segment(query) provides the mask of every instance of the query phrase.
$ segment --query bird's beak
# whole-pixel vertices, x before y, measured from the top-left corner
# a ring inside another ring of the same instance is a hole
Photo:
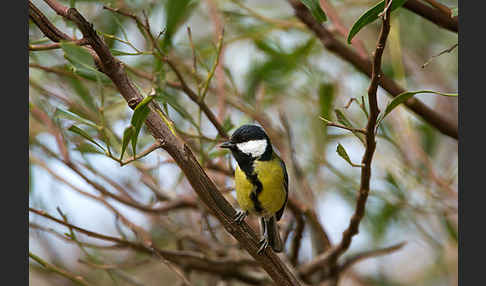
[[[229,141],[228,141],[226,142],[225,142],[218,146],[221,148],[227,148],[229,149],[233,147],[235,145]]]

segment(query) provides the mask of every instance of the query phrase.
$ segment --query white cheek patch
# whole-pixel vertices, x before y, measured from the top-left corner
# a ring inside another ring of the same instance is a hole
[[[260,157],[265,151],[267,147],[267,141],[266,139],[262,139],[260,140],[252,140],[247,142],[239,143],[237,144],[237,148],[244,153],[253,157]]]

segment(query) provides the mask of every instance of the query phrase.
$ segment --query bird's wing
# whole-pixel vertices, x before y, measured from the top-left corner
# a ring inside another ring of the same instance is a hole
[[[284,161],[282,159],[278,158],[280,162],[284,175],[284,180],[283,187],[285,191],[285,201],[282,207],[276,213],[276,220],[279,221],[283,214],[288,198],[288,175]]]

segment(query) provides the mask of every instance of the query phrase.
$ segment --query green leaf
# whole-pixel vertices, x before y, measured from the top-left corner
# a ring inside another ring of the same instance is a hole
[[[385,113],[381,113],[377,121],[377,125],[379,125],[384,118],[399,105],[403,103],[417,94],[424,93],[438,94],[443,96],[456,97],[459,95],[457,94],[451,94],[432,91],[424,90],[420,90],[422,91],[409,92],[405,92],[395,97],[387,106],[384,112]]]
[[[324,84],[324,83],[320,85],[319,90],[319,100],[320,116],[324,118],[329,118],[332,105],[333,98],[334,92],[334,86],[331,84]]]
[[[133,125],[131,125],[125,129],[123,134],[122,147],[121,151],[120,160],[122,160],[128,144],[133,135],[133,133],[135,129]]]
[[[327,16],[326,15],[322,9],[319,3],[319,0],[300,0],[310,11],[314,18],[320,23],[322,23],[326,21],[327,20]]]
[[[90,153],[97,154],[105,154],[102,152],[91,144],[90,144],[83,142],[82,143],[78,145],[75,149],[84,154]]]
[[[64,52],[66,57],[72,62],[79,65],[87,67],[94,67],[94,61],[91,55],[87,50],[87,49],[79,46],[71,42],[67,42],[63,41],[60,44],[60,45]]]
[[[426,123],[423,123],[419,121],[415,126],[417,127],[415,127],[420,134],[420,140],[424,150],[430,157],[432,159],[434,155],[440,142],[439,135],[436,129]]]
[[[352,166],[355,167],[361,167],[361,165],[356,164],[352,163],[346,151],[343,146],[339,143],[338,144],[336,151],[338,154],[339,155]]]
[[[443,217],[443,222],[445,226],[450,237],[457,243],[458,241],[458,235],[457,231],[449,219],[446,218],[448,217]]]
[[[97,108],[96,107],[92,96],[91,96],[89,91],[83,83],[77,78],[69,78],[71,85],[75,91],[76,93],[86,105],[93,109]]]
[[[275,43],[267,39],[263,40],[255,41],[255,45],[260,51],[264,52],[268,59],[263,61],[260,60],[252,62],[249,72],[247,73],[246,88],[246,99],[254,99],[257,88],[262,82],[266,84],[265,86],[274,92],[278,94],[280,89],[286,88],[288,83],[288,78],[293,72],[302,67],[302,62],[305,62],[311,51],[315,42],[315,39],[311,38],[301,45],[297,46],[290,52],[286,52]]]
[[[387,170],[387,172],[385,178],[385,179],[391,186],[392,191],[397,195],[400,200],[404,200],[406,199],[405,195],[403,191],[400,187],[397,181],[391,172]]]
[[[131,139],[133,152],[134,156],[136,153],[136,146],[138,138],[139,133],[141,129],[143,123],[148,115],[150,111],[148,104],[152,101],[155,96],[154,95],[150,95],[150,96],[145,97],[136,107],[132,116],[131,123],[131,124],[134,128]]]
[[[160,100],[162,104],[168,104],[183,118],[188,120],[193,126],[197,127],[196,123],[190,114],[177,100],[177,96],[169,92],[160,89],[158,92],[159,95],[156,96],[156,99]]]
[[[69,111],[61,109],[62,108],[56,108],[54,115],[54,117],[63,117],[68,119],[73,120],[79,123],[87,125],[97,129],[100,129],[100,127],[91,121],[81,117]]]
[[[400,209],[398,204],[394,204],[384,201],[384,203],[381,207],[377,208],[377,212],[370,216],[372,232],[372,235],[376,241],[380,241],[384,236],[388,230],[390,225],[394,221],[396,221],[400,213]]]
[[[369,24],[373,22],[378,18],[380,13],[382,13],[385,7],[385,0],[383,0],[370,9],[360,16],[356,22],[353,25],[348,34],[347,40],[348,44],[351,44],[351,41],[356,34],[364,27]],[[393,0],[390,8],[392,12],[403,5],[407,0]]]
[[[171,0],[170,1],[166,1],[165,8],[166,24],[165,29],[165,33],[163,36],[162,47],[165,52],[167,48],[172,45],[172,39],[173,35],[177,32],[178,28],[187,20],[191,13],[197,5],[199,1],[191,0],[179,0],[175,1]]]
[[[337,117],[338,122],[346,126],[347,127],[353,127],[349,120],[346,117],[343,112],[339,109],[335,109],[336,119]]]
[[[347,119],[343,112],[339,109],[335,109],[336,119],[337,117],[338,122],[342,124],[347,127],[354,128],[355,128],[351,122]],[[365,141],[364,134],[357,132],[350,131],[364,144],[365,144]]]
[[[60,45],[64,52],[65,57],[71,64],[70,69],[75,73],[85,78],[96,81],[100,80],[101,82],[106,83],[110,83],[111,81],[106,75],[98,71],[95,66],[93,58],[86,48],[81,47],[71,42],[61,42]]]
[[[68,130],[77,134],[80,135],[86,139],[99,147],[104,151],[104,148],[98,143],[87,133],[83,130],[79,128],[74,125],[72,125]]]

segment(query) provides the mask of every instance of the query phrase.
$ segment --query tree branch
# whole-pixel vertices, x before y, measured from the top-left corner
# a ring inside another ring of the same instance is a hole
[[[385,10],[382,16],[383,23],[373,59],[371,81],[368,91],[369,103],[369,113],[368,122],[366,128],[366,148],[362,159],[361,180],[355,211],[346,230],[343,233],[340,243],[334,247],[328,252],[321,255],[311,262],[301,268],[301,274],[306,276],[310,275],[325,265],[330,266],[330,277],[336,277],[339,275],[337,264],[338,259],[349,247],[353,238],[359,231],[359,226],[365,212],[366,203],[370,189],[371,169],[372,158],[376,148],[375,133],[375,129],[379,112],[377,100],[377,93],[380,77],[382,77],[381,64],[382,58],[390,28],[390,12],[389,5],[392,0],[386,0]]]
[[[418,0],[408,0],[404,5],[405,8],[417,14],[443,28],[453,32],[458,33],[458,20],[457,16],[455,17],[451,17],[451,13],[447,14],[440,10],[425,4]]]
[[[236,211],[221,194],[202,168],[188,146],[172,132],[155,110],[159,107],[152,101],[149,106],[151,110],[145,121],[149,131],[155,139],[161,143],[161,147],[169,153],[178,165],[201,200],[213,213],[231,235],[237,239],[243,248],[247,250],[250,255],[255,258],[277,285],[301,285],[287,267],[271,249],[266,249],[263,254],[257,254],[259,238],[246,222],[240,226],[232,222]],[[123,64],[110,53],[109,49],[97,34],[92,25],[74,8],[65,8],[56,1],[52,0],[47,3],[64,17],[74,22],[100,59],[101,69],[113,82],[130,107],[134,109],[143,98],[130,81],[124,69]]]
[[[67,271],[49,263],[29,251],[29,257],[44,267],[46,270],[54,272],[75,282],[81,285],[87,286],[92,284],[87,283],[87,281],[81,276],[73,274]]]
[[[358,54],[339,41],[335,39],[331,32],[322,25],[317,22],[306,7],[300,1],[292,0],[288,0],[294,9],[296,15],[300,20],[306,24],[309,29],[313,31],[315,35],[319,38],[324,47],[350,63],[361,72],[371,77],[372,75],[372,64],[370,60],[361,58]],[[433,126],[442,133],[456,139],[458,138],[458,131],[457,122],[450,122],[442,115],[431,109],[415,98],[411,98],[405,102],[405,105],[427,122]],[[406,91],[394,81],[383,75],[379,78],[379,85],[387,91],[393,98]]]
[[[392,246],[380,249],[365,251],[357,254],[351,257],[346,259],[341,265],[339,268],[339,273],[343,272],[356,263],[360,261],[365,259],[374,257],[388,254],[395,251],[400,250],[406,243],[407,242],[403,242]]]
[[[225,277],[234,279],[254,285],[262,285],[268,282],[264,277],[259,277],[251,274],[243,267],[254,266],[253,261],[246,259],[238,259],[240,260],[220,258],[216,260],[205,257],[201,254],[189,251],[180,251],[164,250],[153,246],[149,247],[143,243],[139,243],[90,231],[56,218],[43,211],[29,207],[29,212],[37,214],[55,222],[66,226],[71,229],[88,236],[91,237],[116,243],[117,247],[127,247],[146,254],[154,255],[154,252],[170,262],[178,265],[179,267],[192,269],[215,274]]]

